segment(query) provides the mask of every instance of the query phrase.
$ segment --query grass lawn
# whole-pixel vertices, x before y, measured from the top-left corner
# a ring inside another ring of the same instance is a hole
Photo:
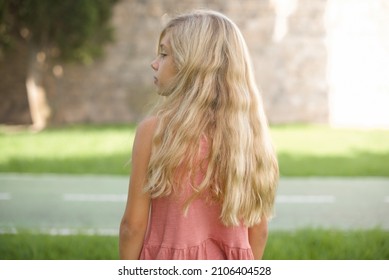
[[[75,126],[63,128],[51,128],[39,133],[34,133],[27,131],[15,131],[11,132],[5,127],[0,127],[0,145],[1,149],[0,166],[0,172],[47,173],[90,174],[106,174],[127,175],[132,167],[128,163],[131,156],[131,151],[135,130],[135,125],[119,125],[117,126]],[[272,126],[271,130],[279,158],[281,176],[389,176],[389,130],[374,130],[334,129],[326,126],[302,125],[290,125],[286,126]]]
[[[389,158],[389,130],[368,130],[346,129],[336,129],[325,126],[277,126],[272,128],[272,134],[277,149],[280,165],[281,175],[290,176],[389,176],[389,170],[388,166]]]
[[[264,256],[264,259],[271,260],[368,260],[389,259],[389,232],[377,229],[364,231],[350,231],[346,232],[340,231],[313,229],[306,229],[293,232],[270,232],[268,241]],[[16,235],[0,235],[0,259],[51,260],[69,259],[112,260],[118,259],[118,237],[114,236],[87,236],[83,235],[69,236],[61,236],[39,235],[25,233]]]
[[[130,159],[133,139],[135,134],[135,126],[74,126],[72,127],[50,129],[37,133],[25,131],[11,132],[0,132],[0,146],[2,150],[0,160],[0,172],[33,173],[87,174],[113,174],[118,175],[123,174],[128,175],[130,167],[128,163]]]

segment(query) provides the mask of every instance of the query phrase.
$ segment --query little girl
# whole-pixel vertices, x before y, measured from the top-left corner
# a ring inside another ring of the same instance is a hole
[[[159,38],[158,55],[151,65],[155,73],[154,82],[160,95],[164,96],[162,102],[156,106],[153,115],[139,124],[134,142],[132,158],[132,173],[130,181],[127,204],[120,227],[119,251],[121,259],[261,259],[267,240],[267,223],[272,214],[279,174],[276,156],[271,140],[262,102],[254,80],[249,54],[243,37],[236,25],[224,15],[213,11],[197,11],[170,19]]]

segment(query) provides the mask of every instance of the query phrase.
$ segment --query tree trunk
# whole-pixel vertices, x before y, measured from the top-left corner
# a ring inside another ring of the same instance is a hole
[[[46,93],[45,89],[43,85],[43,81],[45,66],[46,55],[44,51],[38,51],[38,48],[30,47],[30,53],[28,69],[26,84],[29,106],[32,120],[33,124],[33,129],[38,131],[44,129],[48,124],[51,113],[50,107],[47,101]]]

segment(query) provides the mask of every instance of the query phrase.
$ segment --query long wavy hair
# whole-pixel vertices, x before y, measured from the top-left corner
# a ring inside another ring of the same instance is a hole
[[[278,163],[271,139],[262,101],[253,76],[251,61],[245,41],[237,26],[227,17],[217,12],[205,10],[201,10],[177,16],[169,21],[161,33],[160,40],[168,33],[172,55],[178,72],[168,87],[160,94],[164,96],[162,102],[157,105],[154,112],[160,122],[154,136],[152,153],[148,169],[148,175],[145,190],[151,193],[152,198],[166,196],[181,190],[182,183],[189,177],[193,191],[183,206],[184,213],[194,200],[206,194],[221,205],[221,221],[225,226],[244,224],[250,227],[260,222],[263,217],[268,218],[272,217],[276,188],[279,176]],[[209,148],[204,160],[199,165],[200,138],[206,136]],[[195,178],[199,171],[205,174],[201,182],[196,182]]]

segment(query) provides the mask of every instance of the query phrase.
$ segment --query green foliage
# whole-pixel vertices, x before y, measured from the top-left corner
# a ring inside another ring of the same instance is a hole
[[[68,0],[64,1],[58,0],[0,0],[0,13],[1,17],[0,34],[0,44],[4,46],[6,41],[9,41],[11,36],[16,37],[20,35],[35,45],[37,49],[48,50],[49,54],[57,56],[67,60],[76,60],[88,63],[92,58],[101,54],[102,50],[102,44],[112,40],[112,29],[109,25],[113,4],[118,0]]]
[[[8,50],[12,44],[12,40],[10,32],[10,24],[6,21],[7,9],[7,0],[0,0],[0,58],[4,55],[4,51]]]

